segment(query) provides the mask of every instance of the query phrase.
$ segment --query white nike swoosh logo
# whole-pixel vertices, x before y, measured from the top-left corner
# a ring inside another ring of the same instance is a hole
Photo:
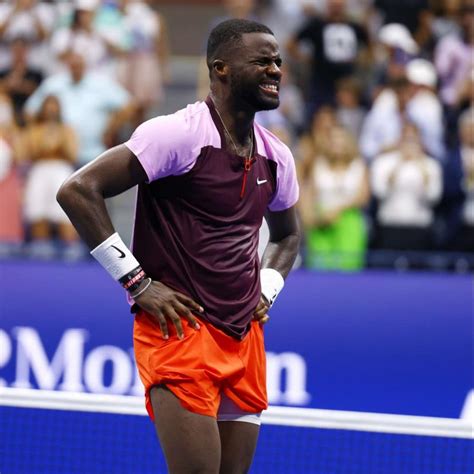
[[[266,183],[267,181],[266,179],[262,180],[261,181],[258,177],[257,180],[257,185],[260,185]]]

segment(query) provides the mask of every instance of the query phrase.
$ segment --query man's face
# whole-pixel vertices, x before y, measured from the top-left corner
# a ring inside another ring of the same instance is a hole
[[[22,39],[16,39],[11,45],[11,51],[14,63],[15,62],[22,62],[26,61],[29,47],[28,43]]]
[[[279,91],[281,76],[281,60],[277,41],[272,34],[260,33],[247,33],[242,36],[242,44],[233,50],[231,59],[227,61],[230,69],[230,85],[232,96],[237,100],[241,101],[255,111],[276,109],[279,105]]]
[[[68,58],[68,64],[71,75],[73,80],[77,82],[81,80],[84,75],[86,67],[85,60],[81,54],[71,53]]]
[[[327,4],[327,12],[330,17],[333,16],[342,16],[345,14],[346,8],[346,4],[345,0],[329,0]]]

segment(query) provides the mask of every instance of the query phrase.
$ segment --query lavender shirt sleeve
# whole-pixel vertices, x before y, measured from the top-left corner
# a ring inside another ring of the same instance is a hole
[[[189,130],[190,126],[183,113],[179,112],[171,115],[157,117],[147,121],[140,125],[125,144],[139,160],[147,175],[149,182],[168,176],[183,174],[192,168],[196,156],[193,150],[193,140],[194,134]]]
[[[272,211],[283,211],[295,205],[299,197],[299,186],[297,180],[295,163],[291,151],[283,143],[277,151],[277,159],[275,160],[278,164],[277,169],[277,177],[276,190],[268,207]]]

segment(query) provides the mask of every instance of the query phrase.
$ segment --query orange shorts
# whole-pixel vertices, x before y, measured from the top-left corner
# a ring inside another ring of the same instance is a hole
[[[156,319],[141,310],[135,317],[134,330],[134,345],[135,357],[140,377],[145,387],[146,407],[151,420],[155,420],[149,394],[153,386],[163,384],[177,396],[183,407],[192,412],[213,417],[217,417],[222,392],[242,410],[251,413],[258,413],[267,408],[266,379],[266,365],[263,338],[263,329],[258,322],[252,322],[251,329],[242,341],[238,341],[207,322],[199,320],[201,328],[197,330],[193,329],[186,320],[182,319],[184,338],[179,340],[173,325],[168,324],[170,335],[168,340],[163,339]]]

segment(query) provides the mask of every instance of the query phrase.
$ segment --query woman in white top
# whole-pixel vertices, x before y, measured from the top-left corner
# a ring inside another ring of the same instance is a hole
[[[77,139],[73,129],[62,122],[60,104],[58,99],[54,96],[47,96],[42,104],[35,121],[26,128],[24,135],[27,148],[28,158],[31,164],[25,186],[24,211],[25,220],[29,224],[32,241],[47,241],[53,238],[55,228],[59,238],[66,243],[75,243],[77,239],[77,234],[69,220],[58,204],[55,197],[60,186],[74,171],[74,165],[77,155]]]
[[[371,170],[371,183],[374,196],[378,199],[378,207],[377,218],[378,228],[376,240],[376,246],[383,248],[401,250],[421,250],[429,248],[432,242],[431,229],[434,219],[434,206],[441,197],[442,189],[442,170],[438,162],[425,154],[422,148],[418,129],[412,123],[404,123],[400,143],[394,151],[378,156],[373,163]]]
[[[359,156],[355,141],[351,134],[342,127],[336,126],[329,133],[329,142],[333,145],[320,156],[315,156],[307,178],[302,184],[302,195],[300,201],[300,207],[303,223],[306,230],[306,242],[307,248],[306,263],[309,268],[356,270],[363,266],[367,240],[366,228],[362,209],[367,204],[369,197],[368,174],[365,163]]]

